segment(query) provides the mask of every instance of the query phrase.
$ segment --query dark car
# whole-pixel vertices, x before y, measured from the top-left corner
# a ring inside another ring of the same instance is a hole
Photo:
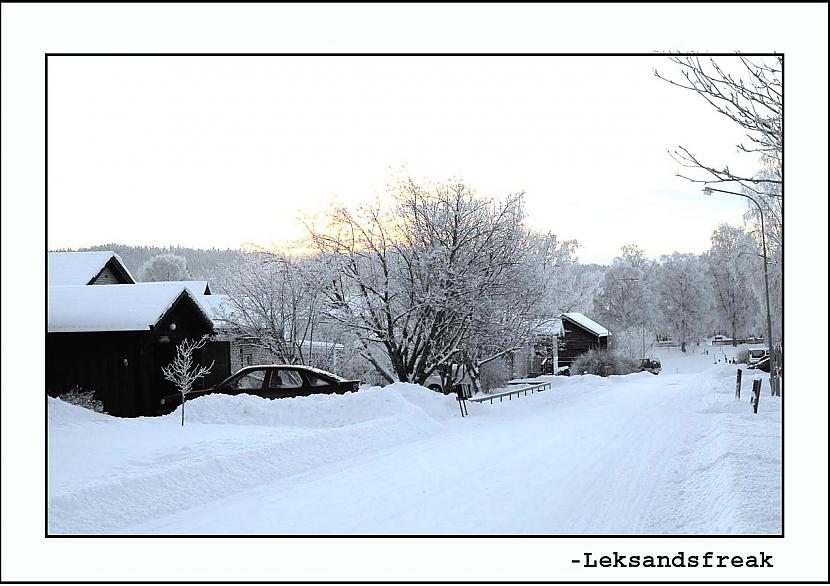
[[[640,371],[646,371],[656,375],[660,373],[661,369],[661,364],[659,360],[651,359],[641,359]]]
[[[187,400],[210,394],[220,394],[231,395],[248,394],[270,399],[285,398],[318,394],[341,394],[358,390],[360,382],[355,380],[348,380],[331,373],[311,367],[298,365],[260,365],[245,367],[213,387],[188,393]],[[181,404],[181,393],[175,393],[160,399],[159,414],[165,414],[171,412]]]

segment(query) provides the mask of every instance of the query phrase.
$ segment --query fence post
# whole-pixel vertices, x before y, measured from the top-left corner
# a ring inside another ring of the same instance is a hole
[[[736,398],[740,400],[741,391],[742,369],[738,368],[737,370],[736,391]]]
[[[463,390],[460,386],[456,391],[456,398],[458,402],[461,412],[463,418],[468,414],[466,407],[466,398]]]
[[[752,401],[754,413],[758,414],[757,413],[760,395],[760,391],[762,382],[760,379],[754,379],[753,382],[753,387],[752,389],[753,397]]]

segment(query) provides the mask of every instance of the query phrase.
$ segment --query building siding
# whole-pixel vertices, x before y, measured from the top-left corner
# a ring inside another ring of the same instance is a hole
[[[90,285],[120,284],[129,284],[117,276],[110,267],[107,266],[93,279]]]
[[[589,332],[567,320],[563,320],[564,334],[561,342],[558,355],[560,367],[570,366],[577,357],[582,354],[593,348],[602,348],[607,347],[607,336],[599,337]]]

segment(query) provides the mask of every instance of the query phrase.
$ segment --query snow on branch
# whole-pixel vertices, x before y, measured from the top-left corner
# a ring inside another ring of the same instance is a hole
[[[209,337],[205,335],[197,340],[184,339],[176,348],[176,354],[172,362],[166,366],[162,367],[162,373],[165,379],[173,383],[181,394],[182,408],[182,425],[184,425],[184,407],[188,394],[192,391],[194,383],[199,379],[209,374],[213,366],[213,361],[209,366],[193,365],[195,351],[205,346],[208,341]]]

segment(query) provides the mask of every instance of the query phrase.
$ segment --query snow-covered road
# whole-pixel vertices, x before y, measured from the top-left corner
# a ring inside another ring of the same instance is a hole
[[[781,402],[769,396],[766,383],[757,416],[747,402],[749,382],[745,380],[743,401],[734,400],[734,367],[718,364],[696,374],[556,377],[551,390],[496,404],[469,404],[470,418],[460,419],[454,400],[407,384],[350,395],[270,402],[248,397],[210,397],[189,403],[191,422],[183,429],[174,425],[176,416],[123,422],[56,404],[50,423],[50,529],[52,533],[387,534],[767,534],[780,532]]]

